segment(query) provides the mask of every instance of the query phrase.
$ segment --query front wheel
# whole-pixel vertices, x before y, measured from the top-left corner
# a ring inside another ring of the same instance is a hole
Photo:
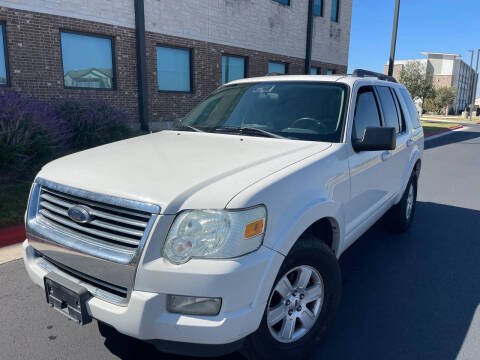
[[[245,340],[244,354],[250,359],[303,359],[311,353],[319,343],[333,319],[339,304],[341,291],[341,278],[340,269],[336,258],[331,249],[322,241],[311,236],[303,236],[290,252],[284,261],[271,291],[264,315],[259,329]]]

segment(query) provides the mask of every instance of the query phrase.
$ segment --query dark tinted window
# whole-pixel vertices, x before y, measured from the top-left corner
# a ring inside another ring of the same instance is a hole
[[[340,142],[344,123],[344,117],[347,95],[347,88],[343,84],[315,82],[271,82],[240,84],[222,87],[211,95],[182,120],[179,126],[191,126],[209,132],[221,132],[221,128],[240,128],[245,127],[261,129],[291,139],[317,141]]]
[[[339,12],[339,4],[340,0],[332,0],[331,15],[331,21],[338,22]]]
[[[222,58],[222,84],[236,80],[245,78],[245,58],[236,56],[232,56],[224,55]]]
[[[268,64],[268,73],[272,73],[285,74],[287,73],[287,64],[285,63],[276,62],[270,61]]]
[[[290,0],[273,0],[281,4],[286,5],[290,5]]]
[[[173,48],[161,46],[157,46],[157,77],[158,89],[161,91],[184,92],[191,92],[191,54],[190,49]]]
[[[314,5],[313,14],[316,16],[323,16],[323,0],[314,0]]]
[[[6,54],[6,44],[4,43],[5,33],[5,28],[4,24],[0,23],[0,85],[7,85],[8,83],[7,67]]]
[[[112,38],[65,32],[61,32],[61,44],[63,65],[64,77],[64,83],[66,87],[104,89],[113,89],[114,85],[112,47]]]
[[[364,132],[367,127],[380,127],[380,119],[379,115],[378,108],[373,90],[371,87],[364,87],[359,90],[356,103],[354,121],[353,126],[352,137],[359,140],[363,138]]]
[[[399,98],[395,89],[391,88],[390,89],[390,90],[394,98],[397,109],[397,114],[398,112],[400,123],[399,121],[400,128],[400,132],[404,132],[406,130],[406,126],[405,117],[404,111]]]
[[[394,100],[390,91],[388,87],[382,86],[377,86],[376,88],[378,92],[381,104],[383,115],[383,127],[395,127],[397,134],[399,131],[399,123],[397,111]]]
[[[409,93],[406,89],[403,88],[399,90],[407,106],[408,113],[409,113],[413,128],[417,128],[421,126],[421,125],[419,121],[419,117],[417,109]]]
[[[320,75],[321,71],[320,73],[320,68],[318,67],[314,67],[312,66],[310,70],[310,74],[315,75]]]

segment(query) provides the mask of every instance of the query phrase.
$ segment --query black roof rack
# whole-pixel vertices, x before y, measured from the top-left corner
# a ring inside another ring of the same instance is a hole
[[[383,74],[367,70],[361,69],[355,69],[352,74],[353,76],[360,77],[375,77],[379,79],[380,80],[388,81],[392,82],[397,83],[396,79],[392,76],[390,76]]]

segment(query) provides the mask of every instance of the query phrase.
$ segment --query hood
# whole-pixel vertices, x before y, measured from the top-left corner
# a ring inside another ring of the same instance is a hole
[[[326,143],[244,136],[191,132],[163,131],[158,133],[141,136],[91,149],[63,157],[48,164],[37,175],[42,178],[79,189],[160,205],[163,214],[174,214],[181,209],[208,208],[224,208],[230,199],[247,187],[267,176],[307,157],[327,149],[332,144]]]

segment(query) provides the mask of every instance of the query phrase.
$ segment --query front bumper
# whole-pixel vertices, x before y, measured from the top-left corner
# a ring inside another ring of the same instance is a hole
[[[263,246],[258,250],[240,258],[225,260],[206,260],[194,259],[183,265],[173,265],[161,258],[148,260],[144,259],[138,266],[134,287],[125,306],[112,303],[94,296],[86,303],[87,311],[93,318],[110,325],[121,333],[143,340],[163,340],[187,343],[216,345],[227,344],[238,341],[256,330],[261,321],[271,288],[284,257],[280,254]],[[166,309],[167,294],[215,297],[222,297],[222,308],[217,316],[194,316],[169,313]],[[30,278],[38,285],[43,287],[43,278],[50,271],[63,272],[52,264],[45,265],[46,260],[39,256],[26,240],[23,244],[25,265]]]

